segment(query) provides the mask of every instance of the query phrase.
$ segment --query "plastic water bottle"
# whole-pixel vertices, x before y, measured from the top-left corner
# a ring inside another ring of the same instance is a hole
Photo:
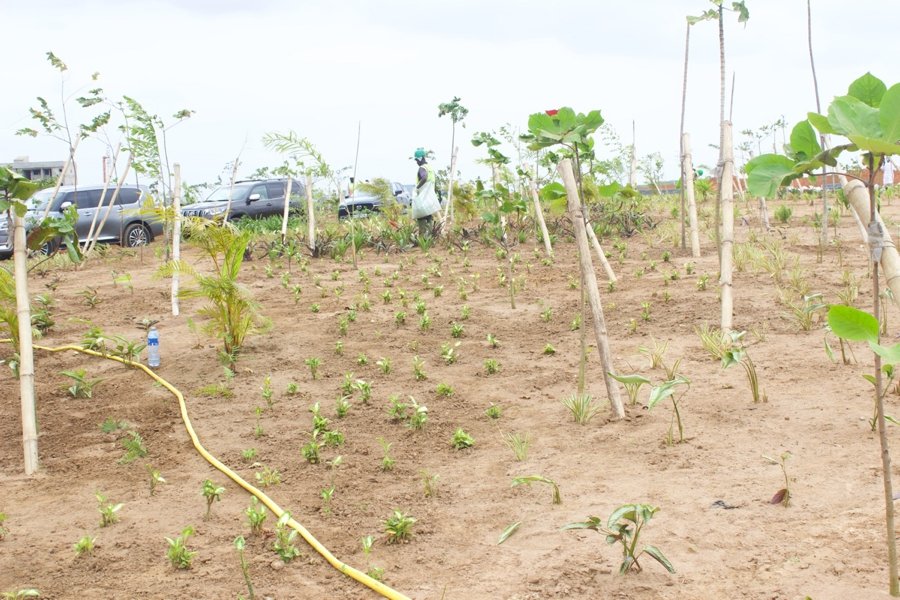
[[[160,367],[159,332],[155,326],[151,326],[148,332],[147,338],[148,358],[148,366],[152,368]]]

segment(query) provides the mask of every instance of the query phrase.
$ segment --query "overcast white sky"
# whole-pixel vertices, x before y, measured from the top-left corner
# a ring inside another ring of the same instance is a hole
[[[435,150],[438,168],[449,163],[450,120],[437,118],[437,105],[459,95],[470,113],[458,139],[462,176],[468,179],[489,174],[473,161],[483,153],[469,143],[472,133],[509,123],[524,130],[530,113],[568,104],[582,113],[597,108],[628,144],[634,119],[638,154],[661,152],[668,177],[676,176],[686,14],[697,14],[712,6],[708,0],[516,0],[392,0],[128,0],[30,1],[0,0],[1,41],[5,75],[0,100],[0,163],[25,154],[33,160],[64,160],[67,147],[54,139],[15,136],[16,129],[34,126],[28,112],[39,94],[58,107],[61,80],[44,55],[51,50],[67,63],[66,94],[91,86],[90,74],[100,72],[100,84],[111,99],[129,95],[166,120],[179,109],[192,108],[197,114],[169,132],[170,159],[182,165],[185,180],[194,183],[214,180],[240,151],[243,176],[262,166],[277,166],[282,160],[260,142],[264,132],[293,130],[311,140],[335,168],[353,164],[358,122],[362,123],[359,178],[382,177],[412,183],[416,170],[409,158],[418,145]],[[793,124],[815,106],[807,49],[806,0],[746,0],[752,16],[745,28],[730,14],[725,25],[728,79],[737,72],[733,122],[736,132],[774,122],[783,115]],[[813,0],[813,39],[823,107],[857,76],[869,70],[890,85],[900,81],[900,3],[896,0]],[[692,27],[686,130],[692,133],[696,163],[715,164],[715,151],[707,146],[718,141],[718,40],[714,22]],[[79,148],[79,180],[84,183],[99,182],[104,146],[90,139]],[[85,120],[73,102],[72,119]]]

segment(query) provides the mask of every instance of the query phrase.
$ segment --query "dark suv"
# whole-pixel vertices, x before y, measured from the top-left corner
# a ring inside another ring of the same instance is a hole
[[[187,216],[214,219],[223,217],[228,205],[229,195],[232,199],[228,219],[235,220],[246,217],[257,218],[283,214],[287,181],[286,179],[274,179],[272,180],[244,180],[235,182],[234,186],[224,185],[215,188],[204,201],[182,207],[182,215]],[[289,205],[290,211],[300,211],[305,197],[305,187],[298,180],[293,180]]]
[[[52,188],[37,191],[27,202],[26,226],[28,230],[43,218],[48,203],[50,204],[49,217],[60,217],[66,208],[74,205],[77,209],[76,233],[80,242],[86,242],[92,223],[97,227],[106,219],[98,238],[99,242],[115,242],[128,247],[146,244],[162,233],[164,223],[151,211],[156,207],[146,188],[129,185],[122,186],[114,204],[109,209],[115,188],[108,188],[104,197],[102,185],[89,186],[62,186],[54,198]],[[10,220],[4,215],[0,215],[0,258],[7,258],[12,254],[13,244]],[[50,242],[46,248],[50,251],[60,244]],[[104,202],[100,207],[101,196]]]

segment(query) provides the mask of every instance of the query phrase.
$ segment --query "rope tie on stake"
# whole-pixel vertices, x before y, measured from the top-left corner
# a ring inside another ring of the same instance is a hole
[[[877,219],[870,222],[867,227],[867,231],[868,243],[872,260],[877,263],[880,263],[884,246],[884,231],[880,222]]]

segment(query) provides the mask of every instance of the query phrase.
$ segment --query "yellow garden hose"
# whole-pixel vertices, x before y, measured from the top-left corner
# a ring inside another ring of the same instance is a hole
[[[249,483],[213,456],[204,448],[194,430],[187,412],[184,398],[181,392],[143,364],[133,362],[119,357],[101,353],[74,345],[67,345],[55,347],[47,347],[35,345],[35,348],[51,352],[70,350],[90,355],[113,360],[142,370],[152,378],[171,392],[178,400],[182,419],[193,445],[203,458],[241,487],[257,498],[279,519],[285,511],[263,492]],[[351,577],[386,598],[393,600],[409,600],[408,597],[396,591],[364,573],[340,561],[301,524],[292,518],[286,523],[301,535],[306,542],[340,572]],[[0,340],[6,342],[11,340]]]

